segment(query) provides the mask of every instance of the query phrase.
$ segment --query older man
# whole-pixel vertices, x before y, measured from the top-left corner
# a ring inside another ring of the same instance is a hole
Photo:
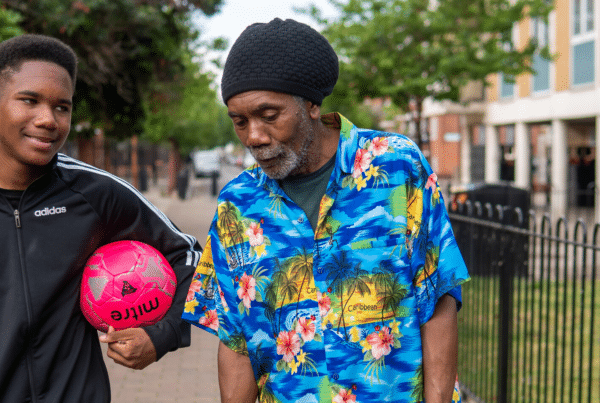
[[[328,41],[314,29],[295,21],[275,19],[267,24],[251,24],[235,42],[225,64],[221,90],[237,135],[258,162],[229,183],[222,191],[205,250],[190,289],[183,318],[219,336],[219,380],[223,402],[301,402],[447,402],[460,399],[456,393],[457,311],[461,302],[460,284],[470,278],[453,236],[436,177],[419,149],[404,135],[359,129],[338,113],[320,116],[322,99],[330,94],[338,78],[338,60]]]

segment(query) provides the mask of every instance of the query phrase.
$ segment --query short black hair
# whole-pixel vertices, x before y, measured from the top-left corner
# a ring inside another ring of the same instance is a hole
[[[0,78],[6,74],[10,70],[18,71],[23,63],[29,61],[45,61],[54,63],[66,69],[74,85],[76,81],[77,69],[77,57],[73,49],[63,42],[55,38],[48,36],[36,34],[25,34],[0,42]]]

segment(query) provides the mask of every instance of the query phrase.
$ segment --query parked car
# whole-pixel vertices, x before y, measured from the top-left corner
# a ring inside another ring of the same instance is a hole
[[[220,157],[217,151],[213,150],[202,150],[200,151],[196,151],[191,154],[193,168],[195,177],[197,178],[210,177],[215,177],[215,178],[220,176]]]

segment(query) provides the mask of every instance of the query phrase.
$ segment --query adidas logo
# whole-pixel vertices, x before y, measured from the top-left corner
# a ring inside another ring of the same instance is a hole
[[[67,211],[66,207],[54,207],[54,206],[50,208],[47,207],[43,209],[34,211],[34,215],[37,217],[60,214],[66,213]]]

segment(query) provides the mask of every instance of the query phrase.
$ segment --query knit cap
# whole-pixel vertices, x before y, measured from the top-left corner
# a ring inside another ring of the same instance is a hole
[[[226,105],[229,98],[240,93],[253,90],[267,90],[301,96],[319,105],[322,103],[323,98],[331,93],[338,78],[338,58],[328,41],[318,32],[309,26],[291,19],[283,20],[276,18],[268,23],[255,23],[245,29],[233,45],[226,61],[221,82],[221,89],[223,100]]]

